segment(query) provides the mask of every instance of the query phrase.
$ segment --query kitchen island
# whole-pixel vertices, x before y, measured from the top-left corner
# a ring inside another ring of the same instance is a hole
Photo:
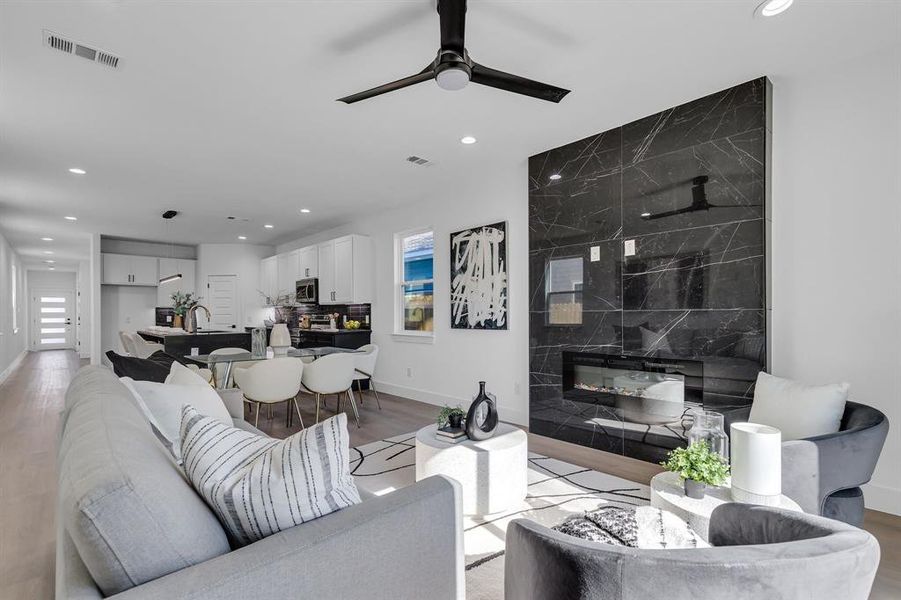
[[[166,353],[178,357],[192,354],[192,349],[196,348],[196,354],[208,354],[214,350],[221,348],[239,348],[251,351],[251,334],[236,329],[220,330],[200,330],[194,333],[188,333],[181,330],[167,331],[163,328],[156,328],[151,330],[140,330],[136,332],[146,341],[162,344]]]

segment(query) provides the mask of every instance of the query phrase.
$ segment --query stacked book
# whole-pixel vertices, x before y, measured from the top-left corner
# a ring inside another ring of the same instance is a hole
[[[454,444],[468,439],[464,428],[461,427],[453,428],[448,425],[437,429],[436,435],[437,439]]]

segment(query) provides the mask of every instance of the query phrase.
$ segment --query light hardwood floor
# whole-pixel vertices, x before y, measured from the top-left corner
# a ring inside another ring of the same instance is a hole
[[[0,600],[47,600],[53,597],[55,536],[56,460],[58,416],[69,380],[82,363],[72,351],[50,351],[28,354],[21,364],[0,387]],[[350,418],[351,444],[357,445],[413,431],[433,420],[437,412],[437,407],[381,393],[382,410],[378,410],[371,393],[366,393],[361,410],[362,427],[358,429]],[[645,484],[660,470],[657,466],[530,434],[530,450]],[[871,600],[895,600],[901,597],[901,518],[874,511],[867,511],[865,527],[879,539],[882,549],[882,558]],[[285,426],[284,406],[274,408],[271,422],[266,408],[260,417],[260,428],[275,437],[283,437],[299,429],[297,422],[290,429]],[[308,400],[300,405],[305,423],[310,424],[314,419],[312,402]],[[334,411],[334,398],[329,398],[327,406]]]

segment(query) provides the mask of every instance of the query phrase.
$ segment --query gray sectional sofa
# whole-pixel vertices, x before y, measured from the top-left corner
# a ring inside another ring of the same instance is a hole
[[[123,599],[163,599],[182,598],[227,600],[243,598],[270,599],[295,598],[419,598],[426,590],[430,600],[462,598],[465,594],[460,494],[458,484],[437,476],[381,497],[365,497],[363,503],[284,531],[242,548],[232,549],[224,531],[211,510],[195,492],[151,430],[126,387],[107,368],[85,367],[77,373],[67,393],[60,440],[56,597],[60,600],[93,600],[110,596]],[[235,424],[250,431],[236,406]]]

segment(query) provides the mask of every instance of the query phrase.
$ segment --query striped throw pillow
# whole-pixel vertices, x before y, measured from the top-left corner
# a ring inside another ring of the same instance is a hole
[[[190,404],[183,407],[181,427],[181,452],[184,472],[194,487],[217,515],[236,545],[246,545],[280,531],[361,502],[351,474],[349,464],[349,435],[347,431],[347,417],[343,413],[282,440],[278,440],[226,425],[219,420],[201,415]]]

